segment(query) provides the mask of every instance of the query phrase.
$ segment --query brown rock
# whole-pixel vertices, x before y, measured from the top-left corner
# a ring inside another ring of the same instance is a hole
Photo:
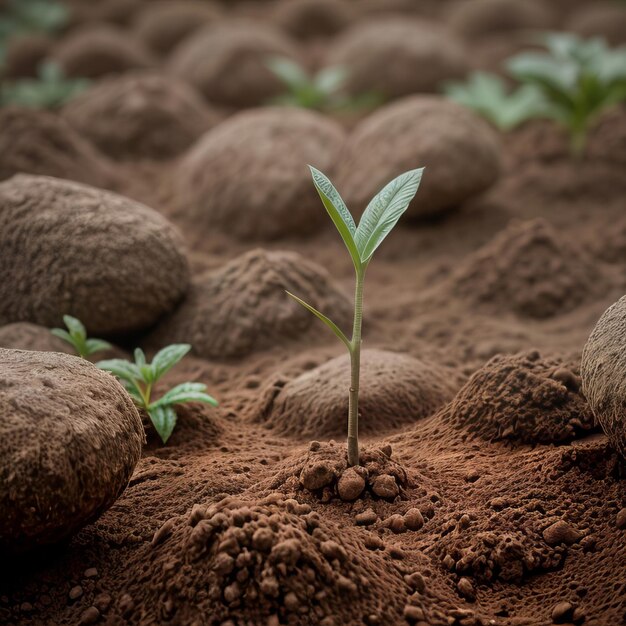
[[[394,476],[383,474],[374,478],[371,487],[374,494],[382,498],[389,499],[394,499],[399,493],[399,489]]]
[[[404,523],[409,530],[415,531],[419,530],[423,527],[424,523],[424,519],[421,511],[417,508],[410,508],[404,515]]]
[[[363,491],[365,487],[365,480],[362,475],[353,468],[349,468],[344,471],[339,479],[337,487],[339,496],[343,501],[352,501],[357,499]]]
[[[617,528],[622,529],[626,529],[626,508],[622,508],[617,514],[616,519],[616,524]]]
[[[476,594],[474,586],[469,578],[465,577],[461,577],[457,584],[457,588],[461,595],[465,597],[468,601],[473,602],[476,598]]]
[[[115,501],[125,488],[140,455],[144,435],[140,417],[129,396],[113,376],[98,369],[85,360],[63,354],[0,349],[0,550],[21,551],[55,543],[71,535],[87,523],[94,520]]]
[[[329,485],[334,481],[336,476],[334,468],[329,462],[323,461],[318,461],[305,466],[302,471],[300,477],[300,484],[306,489],[313,491],[321,489]]]
[[[374,524],[378,519],[378,515],[370,508],[363,512],[356,515],[355,518],[356,524],[359,525],[366,526]]]
[[[100,619],[100,612],[95,606],[91,606],[84,611],[81,615],[79,623],[79,626],[85,626],[89,625],[94,624]]]
[[[566,601],[563,601],[556,604],[552,609],[551,616],[553,623],[558,624],[568,622],[573,615],[574,607],[571,603]]]
[[[577,542],[582,538],[582,534],[576,529],[564,520],[559,520],[548,527],[542,532],[544,540],[548,545],[553,546],[560,544],[572,545]]]

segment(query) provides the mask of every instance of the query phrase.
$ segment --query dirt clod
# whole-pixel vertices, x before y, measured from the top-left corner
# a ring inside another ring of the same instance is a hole
[[[553,546],[560,544],[571,545],[578,542],[583,535],[569,523],[563,520],[559,520],[547,527],[543,532],[543,538],[548,545]]]

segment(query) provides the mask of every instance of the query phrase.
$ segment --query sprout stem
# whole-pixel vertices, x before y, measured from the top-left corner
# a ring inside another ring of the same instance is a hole
[[[360,375],[361,332],[362,328],[364,269],[357,269],[356,278],[353,332],[350,351],[351,371],[351,379],[349,393],[348,434],[347,440],[348,456],[348,466],[355,466],[359,464],[358,427],[358,402]]]

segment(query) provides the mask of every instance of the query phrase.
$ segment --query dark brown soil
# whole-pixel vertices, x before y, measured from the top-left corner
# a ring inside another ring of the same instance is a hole
[[[623,318],[609,313],[586,349],[589,389],[581,382],[581,352],[602,313],[626,293],[625,110],[617,108],[598,120],[582,159],[570,159],[565,135],[549,122],[534,122],[500,138],[483,122],[435,96],[415,95],[365,116],[334,117],[284,109],[243,112],[204,133],[194,126],[181,153],[145,155],[140,138],[116,143],[114,165],[61,118],[38,112],[0,110],[0,180],[21,173],[52,175],[122,192],[127,198],[65,182],[20,178],[0,184],[12,212],[33,214],[17,227],[0,228],[0,311],[12,310],[0,332],[0,346],[63,350],[38,322],[57,325],[63,312],[78,312],[92,329],[113,333],[127,351],[141,344],[150,353],[170,341],[190,341],[195,350],[157,386],[156,394],[184,381],[201,381],[220,402],[218,409],[194,403],[179,409],[177,426],[165,447],[144,415],[147,442],[124,493],[96,519],[92,514],[107,506],[127,480],[120,479],[91,510],[73,516],[55,536],[65,541],[38,552],[0,560],[0,623],[15,626],[133,625],[196,626],[618,626],[626,623],[626,506],[623,413]],[[146,35],[151,2],[104,0],[88,5],[74,0],[81,8],[53,48],[71,50],[87,24],[117,28],[127,45],[101,48],[85,39],[68,57],[83,71],[120,74],[96,85],[132,80],[138,63],[165,77],[170,71],[199,88],[208,102],[234,109],[262,103],[278,89],[260,69],[263,54],[277,52],[319,64],[319,25],[329,49],[363,21],[426,20],[463,34],[468,66],[496,68],[537,27],[605,28],[588,3],[577,0],[460,2],[391,0],[319,3],[319,23],[306,18],[309,2],[221,2],[212,25],[169,32]],[[347,369],[345,349],[321,323],[286,297],[285,288],[308,300],[349,331],[354,274],[348,255],[310,185],[306,162],[327,171],[356,215],[382,184],[409,167],[426,166],[423,183],[409,214],[376,253],[366,279],[360,467],[348,468],[345,448]],[[67,423],[75,440],[86,414],[119,425],[116,391],[84,373],[91,366],[64,355],[21,352],[18,375],[0,384],[12,420],[18,403],[34,421],[21,451],[55,449],[55,468],[89,468],[93,480],[108,468],[80,464],[89,456],[68,455]],[[21,495],[56,494],[53,511],[89,501],[62,478],[49,490],[40,461]],[[102,108],[90,129],[115,139],[115,109]],[[18,477],[19,459],[0,454],[0,492]],[[63,374],[45,376],[32,360],[64,362]],[[155,208],[185,233],[185,245],[159,217],[136,202]],[[101,428],[90,425],[89,443],[107,442]],[[4,418],[0,448],[16,433]],[[0,349],[0,375],[9,362]],[[67,372],[77,379],[70,394]],[[180,37],[168,60],[165,50]],[[43,199],[31,201],[45,183]]]

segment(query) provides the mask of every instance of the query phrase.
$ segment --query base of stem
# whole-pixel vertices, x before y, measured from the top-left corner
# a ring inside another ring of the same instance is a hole
[[[347,442],[347,458],[349,467],[358,466],[359,464],[359,450],[358,441],[357,437],[348,437]]]

